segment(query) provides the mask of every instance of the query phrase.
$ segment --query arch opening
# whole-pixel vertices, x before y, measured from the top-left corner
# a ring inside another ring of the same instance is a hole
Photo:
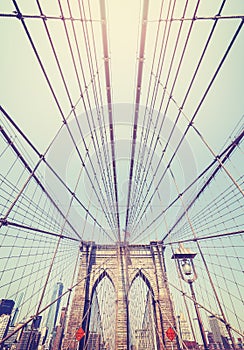
[[[128,306],[129,318],[129,337],[130,349],[147,349],[156,350],[157,348],[156,318],[155,311],[155,305],[153,291],[148,280],[146,278],[140,271],[132,281],[128,295],[128,300],[129,308]]]
[[[98,349],[96,348],[106,349],[110,350],[115,348],[115,329],[116,307],[116,295],[114,286],[110,278],[105,271],[99,278],[95,284],[92,292],[89,316],[88,328],[87,335],[85,341],[85,349],[89,350]],[[107,312],[108,309],[111,312]]]

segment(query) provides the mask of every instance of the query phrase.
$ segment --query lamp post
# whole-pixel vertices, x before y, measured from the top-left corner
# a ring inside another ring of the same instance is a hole
[[[208,350],[208,345],[205,332],[204,331],[203,325],[196,298],[193,286],[193,282],[197,279],[197,275],[194,264],[193,259],[195,258],[196,254],[191,251],[183,246],[183,244],[179,244],[179,247],[172,256],[172,260],[173,259],[177,261],[177,267],[179,271],[180,275],[182,279],[183,280],[189,284],[192,298],[194,303],[196,313],[199,327],[205,350]]]
[[[180,315],[175,316],[177,317],[178,321],[179,335],[180,350],[182,347],[182,335],[181,326]]]

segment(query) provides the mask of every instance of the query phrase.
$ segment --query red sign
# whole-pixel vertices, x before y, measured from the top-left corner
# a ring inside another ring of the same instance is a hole
[[[167,329],[169,330],[166,331],[166,335],[168,338],[169,339],[172,341],[174,340],[175,336],[175,332],[171,327]]]
[[[75,336],[77,341],[80,341],[83,337],[85,334],[84,330],[81,328],[80,328],[76,331],[76,335]]]

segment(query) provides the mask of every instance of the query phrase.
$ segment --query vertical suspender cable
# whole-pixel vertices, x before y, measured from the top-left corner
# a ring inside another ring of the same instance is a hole
[[[149,2],[148,0],[144,0],[143,9],[143,15],[141,27],[140,52],[139,50],[138,65],[137,81],[136,92],[136,96],[134,116],[133,138],[132,142],[131,157],[130,165],[129,182],[127,200],[126,218],[125,227],[125,234],[127,231],[129,218],[131,193],[132,183],[134,164],[135,151],[136,145],[137,132],[137,128],[139,112],[141,92],[142,75],[143,71],[144,56],[145,46],[147,27],[147,21]],[[126,233],[125,236],[126,238]]]
[[[113,122],[112,103],[111,88],[110,73],[110,69],[108,51],[108,39],[106,21],[106,17],[105,0],[100,0],[100,6],[101,18],[102,30],[103,46],[104,58],[105,78],[106,82],[107,100],[108,107],[109,123],[110,139],[111,143],[112,161],[113,172],[114,186],[116,206],[116,213],[118,229],[118,239],[121,243],[120,226],[119,212],[118,197],[118,193],[117,178],[115,148],[114,131]]]

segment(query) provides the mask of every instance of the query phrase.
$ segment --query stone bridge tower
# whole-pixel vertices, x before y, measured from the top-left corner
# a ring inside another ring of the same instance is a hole
[[[81,250],[81,256],[78,277],[79,284],[76,287],[69,315],[67,326],[62,346],[62,350],[74,350],[78,349],[82,350],[84,346],[84,338],[80,342],[79,348],[75,336],[76,330],[80,327],[86,329],[89,317],[88,316],[94,288],[104,276],[105,272],[114,284],[116,296],[116,313],[115,336],[115,350],[129,350],[128,313],[127,293],[131,285],[139,273],[143,275],[146,282],[154,297],[155,322],[157,330],[156,335],[157,350],[170,349],[176,350],[179,348],[177,338],[172,342],[166,337],[165,333],[169,327],[176,327],[176,323],[169,291],[164,261],[164,247],[157,242],[152,242],[148,245],[97,245],[93,242],[83,243]]]

